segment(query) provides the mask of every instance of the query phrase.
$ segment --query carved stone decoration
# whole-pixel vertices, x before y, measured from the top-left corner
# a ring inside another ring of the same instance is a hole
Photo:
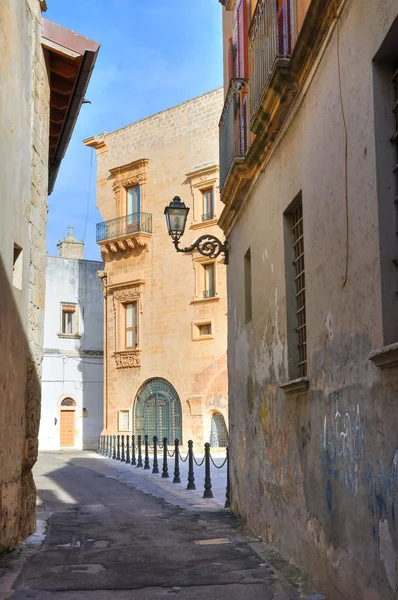
[[[107,275],[106,271],[102,270],[100,271],[98,271],[98,276],[101,280],[102,288],[102,293],[104,298],[106,297],[107,293]]]
[[[116,209],[118,217],[124,216],[126,212],[126,204],[125,189],[138,185],[140,186],[140,193],[141,211],[145,212],[147,173],[149,160],[144,158],[122,166],[110,169],[110,173],[114,177],[113,186],[113,190],[115,195]]]
[[[127,350],[125,351],[119,351],[114,353],[115,360],[117,369],[123,368],[135,368],[140,367],[140,355],[139,351],[135,350]]]

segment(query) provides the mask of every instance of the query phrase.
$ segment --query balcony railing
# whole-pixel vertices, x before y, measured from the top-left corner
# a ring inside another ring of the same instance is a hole
[[[131,234],[144,232],[145,233],[152,233],[152,214],[140,212],[128,215],[97,224],[96,229],[96,239],[97,243]]]
[[[277,59],[289,59],[293,49],[296,17],[295,0],[283,0],[281,8],[277,9],[275,0],[259,0],[248,34],[249,38],[250,98],[250,119],[254,115],[260,103],[270,75]]]
[[[215,290],[213,289],[203,290],[203,298],[210,298],[215,297]]]
[[[248,92],[247,79],[233,78],[230,83],[219,125],[220,145],[220,188],[222,189],[231,166],[235,158],[239,157],[243,158],[247,152],[248,144],[247,104]]]
[[[212,212],[208,212],[210,213],[203,214],[202,217],[202,222],[205,221],[212,220],[214,217],[214,213]]]

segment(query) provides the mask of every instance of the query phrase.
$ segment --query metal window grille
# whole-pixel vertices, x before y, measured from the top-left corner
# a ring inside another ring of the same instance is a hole
[[[150,439],[155,435],[160,439],[167,437],[169,441],[177,438],[182,443],[182,427],[181,406],[179,398],[175,389],[168,381],[160,378],[153,378],[144,383],[138,392],[135,400],[134,421],[134,434],[143,436],[147,433]]]
[[[304,246],[303,225],[303,212],[301,201],[292,214],[292,222],[293,244],[294,258],[295,280],[295,287],[296,309],[297,321],[298,355],[298,373],[299,377],[304,377],[307,373],[307,345],[306,322],[305,280]]]
[[[228,433],[223,415],[218,412],[213,414],[211,422],[211,426],[210,443],[211,447],[215,447],[220,448],[228,446]]]

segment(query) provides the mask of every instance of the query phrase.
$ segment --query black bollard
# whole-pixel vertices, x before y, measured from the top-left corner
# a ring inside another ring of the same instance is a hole
[[[124,435],[122,435],[121,438],[121,462],[125,462],[125,448],[124,439]]]
[[[179,440],[175,438],[175,453],[174,451],[175,457],[175,463],[174,474],[173,483],[181,483],[180,475],[179,462]]]
[[[162,474],[162,478],[169,478],[168,468],[167,457],[167,437],[163,438],[163,463]]]
[[[144,465],[144,470],[148,470],[150,469],[149,458],[149,449],[148,434],[145,434],[144,439],[145,454]]]
[[[116,459],[120,461],[120,435],[117,435],[117,454]]]
[[[109,457],[109,435],[106,435],[106,443],[105,456]]]
[[[138,435],[138,457],[137,468],[139,467],[143,467],[142,459],[141,444],[141,435]]]
[[[135,444],[135,435],[132,435],[131,440],[131,465],[135,466],[136,464]]]
[[[225,494],[226,499],[224,507],[226,508],[230,508],[230,485],[229,466],[229,451],[227,446],[226,448],[226,452],[227,472],[227,477],[226,496]]]
[[[108,457],[111,458],[112,458],[112,437],[113,436],[109,435],[109,452]]]
[[[102,454],[102,437],[100,434],[99,440],[97,453],[100,455]]]
[[[116,435],[113,435],[113,452],[112,459],[116,460],[117,456],[116,451]]]
[[[130,457],[129,440],[129,435],[127,435],[126,438],[126,461],[125,459],[126,464],[130,464]]]
[[[205,445],[205,480],[203,498],[213,498],[212,486],[211,482],[210,467],[210,444],[208,441]]]
[[[157,454],[157,448],[158,440],[157,436],[154,436],[153,438],[154,450],[153,466],[152,473],[154,474],[158,474],[159,472]]]
[[[193,441],[189,439],[188,444],[188,479],[187,490],[194,490],[196,489],[194,473],[193,462]]]

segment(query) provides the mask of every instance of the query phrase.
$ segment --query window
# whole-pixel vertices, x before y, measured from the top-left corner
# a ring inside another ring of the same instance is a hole
[[[199,335],[202,336],[211,335],[212,332],[211,323],[206,323],[208,324],[203,324],[199,326]]]
[[[398,341],[398,164],[398,45],[398,17],[396,17],[378,51],[373,62],[373,90],[377,193],[377,205],[378,213],[381,292],[381,313],[383,328],[382,346],[388,346]]]
[[[138,345],[138,309],[137,302],[133,302],[124,305],[125,311],[125,349],[135,349]]]
[[[307,376],[307,347],[306,314],[305,275],[304,248],[303,213],[301,192],[296,198],[286,213],[285,246],[286,278],[287,316],[288,349],[289,355],[289,378],[293,379]]]
[[[61,333],[64,335],[77,335],[77,306],[70,304],[61,304]]]
[[[128,409],[119,410],[118,426],[118,430],[121,431],[129,431],[130,429],[130,410]]]
[[[248,324],[252,319],[252,287],[251,264],[251,251],[249,247],[244,257],[244,275],[245,297],[245,323]]]
[[[13,266],[13,286],[21,290],[22,288],[23,262],[23,252],[21,247],[14,243]]]
[[[127,199],[126,214],[131,215],[140,214],[140,186],[137,185],[126,189],[126,193]]]
[[[204,278],[203,298],[210,298],[215,296],[215,263],[214,262],[208,263],[203,264]]]
[[[202,221],[210,220],[214,218],[214,201],[213,188],[202,191]]]
[[[225,448],[228,444],[228,433],[224,418],[222,414],[216,411],[212,416],[211,423],[210,446],[214,448]]]
[[[214,319],[205,319],[196,321],[192,323],[192,341],[200,341],[210,339],[214,339]]]

